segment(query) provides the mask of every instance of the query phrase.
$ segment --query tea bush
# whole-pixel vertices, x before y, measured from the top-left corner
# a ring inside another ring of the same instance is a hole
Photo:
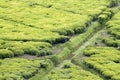
[[[86,49],[84,53],[86,54],[84,55],[88,55],[91,54],[91,56],[85,59],[84,60],[84,64],[88,66],[90,68],[94,69],[104,76],[106,79],[113,80],[117,80],[120,78],[118,76],[118,79],[114,77],[117,77],[115,76],[120,74],[119,73],[118,69],[120,68],[120,63],[119,65],[120,59],[120,51],[116,49],[111,47],[112,48],[108,47],[90,47]]]
[[[0,59],[6,58],[10,58],[14,56],[13,52],[9,50],[5,49],[0,49]]]
[[[68,79],[73,80],[82,80],[80,79],[84,80],[88,80],[86,79],[92,80],[96,79],[99,80],[103,80],[101,78],[95,75],[88,71],[84,70],[80,67],[73,64],[68,61],[64,61],[61,66],[58,67],[53,70],[49,73],[48,78],[50,80],[57,80],[55,79],[60,80]]]
[[[0,80],[22,80],[27,79],[33,76],[37,73],[38,73],[38,70],[41,69],[46,69],[44,70],[50,69],[51,65],[52,67],[52,62],[49,60],[30,60],[18,58],[14,58],[12,59],[8,59],[0,60],[1,64],[0,65]],[[47,65],[45,68],[41,68],[42,64]]]
[[[51,45],[49,43],[41,42],[34,42],[30,41],[32,42],[27,42],[13,41],[1,41],[0,49],[1,51],[1,53],[3,49],[4,52],[2,53],[0,54],[4,56],[4,58],[16,56],[19,56],[24,54],[37,55],[38,56],[44,54],[43,52],[45,52],[45,55],[43,56],[50,55],[52,54],[51,49]],[[6,55],[9,54],[8,56]]]

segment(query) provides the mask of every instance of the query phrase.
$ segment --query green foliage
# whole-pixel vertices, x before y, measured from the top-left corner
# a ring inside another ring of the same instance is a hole
[[[119,19],[120,15],[120,12],[119,12],[116,14],[115,15],[110,21],[108,21],[106,25],[107,25],[108,29],[108,34],[109,36],[108,37],[104,37],[103,40],[104,43],[109,46],[118,47],[120,46],[120,39],[119,41],[120,37],[120,25],[119,27],[120,23],[120,17]]]
[[[119,80],[119,77],[116,77],[116,75],[119,75],[120,77],[119,72],[120,71],[118,71],[120,67],[120,62],[119,64],[120,60],[120,51],[116,49],[111,47],[112,48],[108,47],[90,47],[85,50],[85,54],[87,55],[91,54],[91,56],[85,59],[84,60],[85,65],[86,65],[90,68],[92,68],[99,72],[101,74],[107,79],[112,80]],[[86,52],[87,50],[87,54]]]
[[[0,49],[2,50],[3,49],[7,49],[12,52],[12,56],[19,56],[25,54],[36,55],[38,56],[43,55],[41,56],[51,55],[52,54],[51,49],[51,45],[49,43],[41,42],[31,42],[33,41],[27,42],[13,41],[3,41],[2,43],[1,41]],[[5,58],[8,56],[4,57]]]
[[[2,76],[4,75],[0,75],[0,80],[25,80],[23,78],[17,75],[11,74],[5,74],[7,75]]]
[[[92,3],[94,4],[90,4],[91,2],[92,1],[80,1],[78,0],[74,1],[75,5],[74,3],[73,5],[73,1],[67,1],[61,0],[57,1],[55,0],[51,1],[47,0],[48,1],[40,0],[34,0],[28,1],[20,0],[16,0],[8,1],[10,0],[5,0],[0,2],[0,12],[1,10],[0,17],[0,34],[1,32],[0,39],[0,49],[6,49],[10,50],[13,54],[12,56],[19,56],[24,54],[28,54],[40,56],[50,55],[52,54],[50,49],[51,45],[49,45],[52,44],[61,43],[65,42],[66,36],[64,35],[71,35],[85,32],[86,29],[88,25],[90,25],[91,22],[93,18],[99,14],[104,10],[108,7],[103,5],[110,5],[111,2],[105,0],[99,1],[101,2],[100,4],[97,0],[93,2],[93,0]],[[83,42],[90,34],[88,33],[92,33],[92,29],[91,32],[89,32],[74,40],[71,40],[71,42],[67,44],[67,51],[68,53],[65,52],[66,50],[59,56],[60,59],[65,56],[73,49],[77,48],[78,45],[83,43]],[[96,22],[96,27],[98,27],[98,25]],[[50,44],[47,43],[43,43],[45,42],[49,42]],[[94,11],[92,10],[94,7]],[[65,3],[68,2],[68,4]]]
[[[94,32],[100,28],[100,24],[97,22],[95,22],[90,25],[92,26],[88,26],[90,27],[86,30],[87,31],[83,33],[70,40],[70,42],[65,43],[65,45],[63,46],[65,46],[69,49],[73,51],[77,49],[76,48],[80,45],[94,33]]]
[[[79,0],[73,1],[66,0],[68,1],[61,0],[57,1],[55,0],[51,1],[47,0],[46,1],[42,0],[38,0],[34,1],[35,0],[27,1],[22,0],[16,1],[18,0],[13,0],[11,1],[7,0],[5,1],[1,1],[0,4],[2,4],[0,7],[0,12],[1,10],[0,16],[1,20],[0,18],[1,23],[0,25],[2,30],[0,31],[1,33],[0,39],[8,40],[27,41],[46,41],[52,43],[57,43],[56,40],[56,39],[58,40],[62,38],[66,38],[63,35],[72,35],[75,33],[79,33],[84,32],[85,28],[86,28],[87,24],[89,24],[94,17],[98,15],[110,5],[112,1],[102,0],[100,1],[96,0],[93,2],[92,0],[88,1],[83,1]],[[63,34],[61,35],[58,34]],[[93,9],[94,7],[94,11]],[[14,6],[11,6],[12,5]],[[10,34],[7,34],[8,33]]]
[[[71,1],[67,0],[66,1],[62,0],[57,0],[59,1],[54,0],[53,1],[45,0],[47,1],[41,0],[40,1],[38,0],[35,1],[33,0],[34,2],[35,3],[39,3],[39,5],[41,5],[45,7],[49,6],[49,5],[53,6],[50,8],[60,9],[61,10],[65,10],[65,11],[77,14],[81,14],[84,15],[85,14],[86,15],[95,16],[101,12],[101,10],[103,10],[112,3],[113,3],[113,2],[109,0],[110,1],[106,0],[100,0],[102,1],[95,0],[94,2],[91,0],[88,1],[84,0],[86,1],[80,0]]]
[[[42,48],[44,49],[39,50],[37,54],[35,55],[39,56],[52,55],[52,53],[51,49],[47,48]]]
[[[116,38],[110,37],[112,38],[104,38],[103,41],[106,45],[114,47],[116,47],[120,46],[120,40],[114,39]]]
[[[56,0],[51,1],[47,0],[46,1],[42,0],[29,0],[31,1],[23,0],[10,0],[12,1],[6,0],[4,0],[0,2],[0,12],[1,10],[0,17],[0,34],[1,32],[0,39],[0,49],[7,49],[13,52],[14,56],[19,56],[24,54],[28,54],[40,56],[50,55],[52,54],[50,48],[51,44],[62,43],[65,42],[66,36],[64,35],[71,35],[85,32],[88,25],[90,25],[91,21],[96,17],[102,12],[107,9],[107,5],[108,7],[112,2],[113,1],[102,0],[100,1],[96,0],[93,2],[92,0],[88,1],[84,1],[80,0],[72,1],[66,0],[68,1],[60,0],[56,1]],[[75,50],[78,46],[84,42],[84,40],[92,34],[93,29],[92,29],[87,32],[74,40],[71,40],[71,42],[66,44],[68,49],[70,49],[66,51],[70,53],[73,48]],[[98,23],[94,23],[93,25],[95,29],[98,28],[99,24]],[[63,51],[62,55],[59,56],[59,58],[64,58],[63,55],[64,51]],[[105,14],[109,16],[110,16],[109,10],[108,12],[104,13]],[[65,52],[64,56],[66,56],[68,53]],[[49,42],[50,44],[46,43],[43,42]]]
[[[113,13],[116,13],[110,21],[108,21],[106,25],[107,25],[107,29],[108,33],[106,34],[107,36],[103,38],[103,43],[104,43],[108,46],[110,47],[106,48],[100,48],[102,49],[98,48],[100,49],[96,48],[89,48],[85,50],[85,54],[89,54],[87,55],[91,54],[91,57],[85,60],[85,64],[89,66],[90,66],[95,69],[103,75],[104,75],[106,79],[113,80],[119,80],[120,78],[119,71],[118,71],[120,67],[120,50],[119,52],[120,48],[119,49],[120,45],[120,25],[119,27],[120,23],[120,13],[119,8],[115,8],[113,11]],[[113,2],[116,2],[116,0],[113,0]],[[114,48],[109,48],[111,47],[116,47]],[[117,3],[112,4],[114,5]]]
[[[38,69],[43,69],[47,70],[50,69],[51,65],[52,67],[52,62],[49,60],[31,60],[16,58],[12,58],[14,59],[8,59],[0,60],[1,64],[0,65],[0,80],[22,80],[27,79],[33,76],[37,73],[38,73]],[[41,67],[42,66],[44,65],[43,64],[48,66],[45,66],[45,68]]]
[[[62,52],[58,55],[58,57],[60,61],[66,58],[67,58],[71,51],[72,50],[70,50],[66,47],[65,47]]]
[[[111,18],[112,13],[110,10],[106,10],[108,6],[116,4],[116,1],[110,0],[78,0],[51,0],[53,1],[47,0],[3,0],[1,1],[0,2],[0,34],[1,32],[0,39],[0,59],[6,58],[10,58],[15,56],[19,56],[24,54],[28,54],[32,55],[41,56],[51,55],[52,54],[51,49],[52,44],[61,43],[65,42],[65,39],[68,37],[65,35],[72,35],[76,34],[81,33],[77,38],[72,39],[63,46],[63,50],[60,54],[56,56],[56,55],[51,58],[52,61],[56,62],[60,62],[67,58],[70,53],[74,51],[80,45],[86,40],[94,33],[96,32],[96,30],[100,28],[100,24],[97,22],[90,23],[97,18],[99,14],[99,21],[101,24],[103,20],[105,23],[107,19]],[[39,69],[48,70],[49,70],[50,66],[52,66],[52,62],[50,61],[42,60],[38,60],[16,59],[12,58],[14,59],[8,59],[0,60],[0,80],[24,80],[29,78],[33,76],[37,73]],[[63,79],[80,80],[78,79],[85,80],[95,80],[93,79],[101,80],[100,78],[87,71],[82,70],[82,69],[77,66],[73,65],[74,64],[65,63],[64,66],[51,74],[50,75],[50,79],[54,80],[55,79]],[[93,65],[90,63],[96,63],[88,60],[88,62],[89,63],[85,62],[98,70],[100,66]],[[119,31],[108,31],[112,34],[119,38]],[[108,77],[113,75],[109,72],[105,72],[101,74],[103,74],[107,76]],[[94,55],[97,53],[91,53],[94,51],[90,51],[90,53],[86,51],[85,55]],[[119,60],[114,59],[113,61],[119,64]],[[88,27],[91,23],[91,25],[88,29]],[[116,9],[113,13],[117,11]]]
[[[70,56],[68,55],[71,55],[71,52],[75,51],[79,45],[80,45],[94,33],[96,33],[94,32],[100,28],[100,24],[97,22],[93,22],[90,27],[86,30],[87,31],[83,33],[69,40],[71,41],[67,42],[63,45],[62,46],[63,49],[61,53],[58,54],[60,55],[56,55],[51,58],[50,58],[53,62],[58,63],[59,63],[66,58]]]
[[[57,64],[61,62],[69,56],[71,52],[71,50],[66,47],[64,47],[61,53],[58,54],[60,55],[55,55],[50,58],[55,64]]]
[[[116,15],[115,13],[115,16],[112,18],[113,19],[108,22],[107,23],[109,35],[110,34],[114,36],[119,39],[120,39],[120,30],[119,32],[120,28],[120,25],[119,27],[120,23],[119,24],[120,20],[120,17],[119,19],[120,15],[120,13],[119,11]]]
[[[103,14],[101,15],[100,15],[98,19],[101,24],[103,24],[107,21],[108,17],[107,15]]]
[[[107,9],[101,13],[98,17],[98,21],[102,24],[105,24],[113,15],[113,14],[112,10],[108,8],[109,9]]]
[[[11,48],[8,49],[11,50],[14,54],[14,56],[19,56],[24,54],[24,51],[19,48],[18,48],[12,47],[14,48],[9,49]]]
[[[64,61],[60,66],[51,71],[51,73],[49,73],[48,78],[50,80],[69,80],[67,79],[72,80],[82,80],[80,79],[85,80],[89,80],[87,79],[92,80],[96,80],[94,79],[99,80],[103,80],[101,78],[95,75],[90,72],[84,70],[80,67],[77,66],[73,64],[68,61]]]
[[[0,49],[0,59],[6,58],[10,58],[14,56],[14,55],[10,50],[4,49]]]

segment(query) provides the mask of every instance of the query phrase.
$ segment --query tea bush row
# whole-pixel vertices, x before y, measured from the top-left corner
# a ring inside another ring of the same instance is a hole
[[[91,68],[97,71],[107,79],[112,80],[118,80],[120,79],[119,75],[120,77],[119,73],[120,63],[120,51],[114,48],[110,47],[89,47],[85,50],[84,54],[85,56],[89,56],[89,57],[84,59],[84,64],[90,68]]]
[[[39,72],[37,71],[41,69],[45,70],[50,69],[51,66],[52,68],[52,62],[49,60],[30,60],[24,59],[20,58],[22,59],[18,58],[14,58],[12,59],[8,59],[0,60],[0,80],[24,80],[29,78],[33,76],[37,73]],[[41,67],[44,66],[46,67]]]

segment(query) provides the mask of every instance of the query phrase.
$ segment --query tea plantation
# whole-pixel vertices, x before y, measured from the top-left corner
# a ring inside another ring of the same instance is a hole
[[[120,70],[119,72],[120,66],[120,0],[0,0],[0,80],[120,80]]]

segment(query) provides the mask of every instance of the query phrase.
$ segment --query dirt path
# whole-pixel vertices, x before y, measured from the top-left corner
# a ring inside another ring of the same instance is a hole
[[[84,49],[88,46],[89,46],[93,45],[97,42],[95,41],[99,39],[101,35],[104,35],[101,33],[105,32],[105,29],[104,28],[102,29],[96,33],[90,38],[82,45],[78,48],[79,49],[72,53],[72,54],[76,55],[72,57],[75,58],[73,57],[77,58],[79,64],[77,64],[71,61],[72,63],[83,68],[85,70],[91,72],[91,73],[97,75],[95,76],[99,76],[101,79],[105,80],[105,78],[97,72],[94,70],[89,68],[85,65],[83,64],[83,60],[87,57],[83,55],[83,53]],[[102,46],[105,44],[101,44],[100,42],[99,46],[102,45]],[[98,45],[98,44],[97,43],[97,45]]]
[[[81,53],[83,53],[83,50],[88,46],[95,43],[95,41],[101,36],[99,35],[103,35],[101,34],[106,30],[103,29],[101,30],[96,33],[90,38],[85,42],[83,42],[85,43],[81,45],[76,51],[71,54],[74,54],[76,56],[80,54]]]

